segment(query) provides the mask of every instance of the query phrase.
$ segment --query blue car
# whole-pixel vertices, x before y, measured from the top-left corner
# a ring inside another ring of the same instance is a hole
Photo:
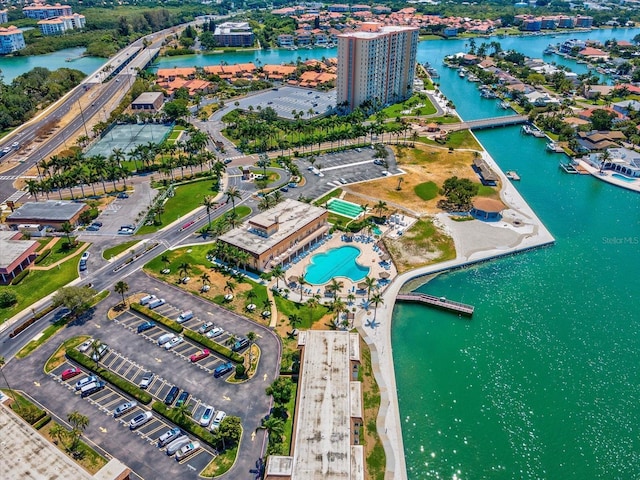
[[[214,378],[218,378],[233,370],[233,363],[229,362],[224,364],[217,367],[214,371]]]
[[[154,322],[150,321],[146,321],[138,326],[137,329],[137,333],[141,333],[155,327],[156,324]]]

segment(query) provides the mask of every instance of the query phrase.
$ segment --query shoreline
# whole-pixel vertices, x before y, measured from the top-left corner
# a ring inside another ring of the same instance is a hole
[[[356,316],[356,328],[371,350],[372,367],[380,392],[380,405],[376,425],[386,456],[385,480],[408,480],[402,429],[396,383],[391,336],[391,328],[396,297],[407,283],[428,276],[423,285],[439,274],[552,245],[556,242],[554,238],[477,138],[472,134],[483,149],[482,156],[500,177],[502,184],[499,196],[508,207],[524,217],[534,226],[533,234],[523,235],[517,245],[502,247],[497,246],[480,251],[461,252],[460,241],[455,232],[450,232],[456,246],[456,259],[423,267],[403,273],[394,279],[383,294],[384,302],[375,311],[376,327],[365,327],[366,320],[371,318],[365,310],[360,310]],[[447,214],[439,214],[442,221]]]

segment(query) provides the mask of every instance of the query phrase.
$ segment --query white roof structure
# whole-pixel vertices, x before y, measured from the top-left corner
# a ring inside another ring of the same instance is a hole
[[[30,240],[11,240],[18,233],[14,231],[2,231],[0,234],[0,268],[6,268],[33,246],[39,242]]]

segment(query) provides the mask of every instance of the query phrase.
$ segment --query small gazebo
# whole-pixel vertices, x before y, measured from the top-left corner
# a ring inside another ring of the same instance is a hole
[[[487,198],[475,198],[472,202],[472,208],[470,212],[473,217],[479,220],[486,221],[498,221],[502,218],[500,213],[507,207],[499,200]]]

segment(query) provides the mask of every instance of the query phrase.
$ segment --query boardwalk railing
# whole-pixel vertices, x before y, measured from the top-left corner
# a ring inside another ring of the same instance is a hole
[[[451,311],[467,316],[472,316],[474,311],[474,306],[469,305],[449,300],[443,297],[438,297],[421,293],[415,293],[401,293],[396,296],[397,300],[401,301],[422,303],[424,304]]]
[[[510,115],[508,116],[497,117],[477,120],[472,120],[460,123],[448,124],[442,125],[442,128],[451,131],[470,129],[475,130],[485,129],[497,127],[514,125],[528,123],[528,117],[523,115]]]

